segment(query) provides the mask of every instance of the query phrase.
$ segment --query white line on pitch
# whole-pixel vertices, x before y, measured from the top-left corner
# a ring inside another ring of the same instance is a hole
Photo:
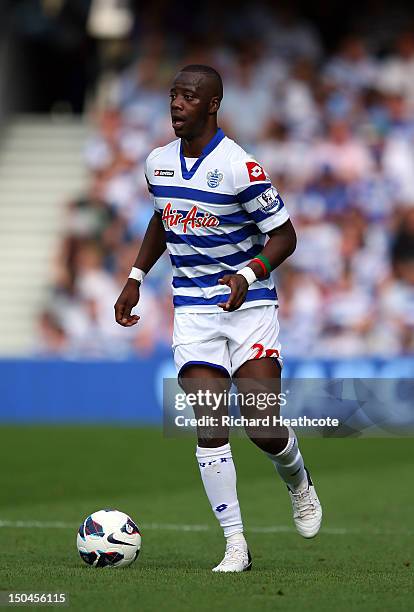
[[[20,521],[0,520],[0,528],[29,528],[49,529],[47,528],[77,529],[79,524],[73,522],[51,521]],[[329,535],[348,535],[352,534],[381,535],[399,535],[410,536],[414,535],[413,531],[405,530],[387,530],[363,528],[344,528],[322,527],[321,533]],[[161,530],[185,532],[199,532],[212,530],[212,526],[201,524],[191,524],[153,523],[141,524],[139,525],[143,531],[148,530]],[[251,527],[246,529],[247,533],[297,533],[293,527],[281,525],[275,525],[273,526],[263,526]]]

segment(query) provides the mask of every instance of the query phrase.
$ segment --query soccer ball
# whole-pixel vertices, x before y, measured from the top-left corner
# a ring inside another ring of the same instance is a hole
[[[106,509],[95,512],[86,518],[79,528],[77,539],[77,548],[82,559],[88,564],[95,567],[124,567],[131,564],[138,557],[141,546],[141,534],[137,526],[127,514],[114,509]]]

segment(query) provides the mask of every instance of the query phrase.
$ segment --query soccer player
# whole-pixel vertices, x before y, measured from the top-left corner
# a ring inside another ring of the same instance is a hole
[[[170,92],[170,108],[173,128],[178,139],[151,152],[146,161],[145,173],[155,208],[129,278],[115,306],[116,321],[126,327],[134,326],[140,317],[130,312],[138,304],[140,287],[147,274],[167,248],[173,268],[173,300],[175,308],[173,350],[180,383],[186,392],[195,388],[207,391],[229,390],[232,379],[242,392],[256,394],[272,381],[274,390],[280,389],[281,349],[278,338],[277,297],[271,274],[296,248],[296,235],[281,197],[260,164],[218,128],[217,115],[223,94],[222,78],[213,68],[201,65],[188,65],[177,74]],[[252,563],[245,537],[236,487],[236,475],[226,426],[217,429],[198,427],[197,458],[205,491],[226,538],[225,558],[212,570],[218,572],[238,572],[250,570]],[[246,426],[247,435],[269,458],[287,487],[293,505],[293,518],[298,532],[306,538],[315,537],[321,525],[322,511],[313,483],[305,467],[294,431],[284,426],[270,427]],[[240,411],[247,417],[263,416],[263,411],[243,406]],[[269,407],[264,413],[279,415],[279,407]],[[193,407],[197,416],[205,413],[205,406]],[[251,114],[245,121],[254,121],[254,108]],[[220,406],[217,414],[224,414],[225,406]]]

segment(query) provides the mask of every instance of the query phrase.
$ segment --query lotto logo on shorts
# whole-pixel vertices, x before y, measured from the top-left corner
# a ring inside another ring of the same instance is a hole
[[[263,169],[258,163],[253,161],[248,161],[250,162],[246,162],[247,172],[248,170],[249,178],[250,182],[261,181],[267,180],[267,178]]]

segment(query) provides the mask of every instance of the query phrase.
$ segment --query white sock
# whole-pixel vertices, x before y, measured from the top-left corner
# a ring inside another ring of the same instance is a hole
[[[247,550],[247,543],[246,541],[243,533],[236,533],[226,538],[227,545],[230,545],[235,544],[244,548]]]
[[[204,487],[214,513],[224,531],[224,535],[230,542],[230,537],[235,542],[244,541],[243,530],[240,508],[237,496],[236,481],[236,473],[231,451],[230,444],[226,444],[216,448],[206,448],[197,446],[196,455]]]
[[[298,446],[298,441],[294,430],[289,426],[289,438],[285,449],[276,455],[266,453],[273,463],[280,476],[289,487],[291,490],[299,490],[306,487],[308,483],[304,465],[303,459]]]

